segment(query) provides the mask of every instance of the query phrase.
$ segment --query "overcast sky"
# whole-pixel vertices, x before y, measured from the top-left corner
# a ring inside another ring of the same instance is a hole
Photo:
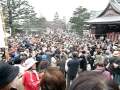
[[[28,0],[33,7],[34,7],[36,12],[40,15],[43,16],[48,20],[52,20],[54,16],[55,12],[58,12],[61,19],[64,15],[65,16],[67,20],[72,16],[73,12],[75,9],[76,8],[80,6],[83,6],[90,10],[97,10],[95,11],[103,10],[107,5],[109,1],[110,0]]]

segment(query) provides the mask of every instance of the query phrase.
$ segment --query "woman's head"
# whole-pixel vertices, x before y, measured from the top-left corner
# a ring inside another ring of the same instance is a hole
[[[75,79],[70,87],[70,90],[119,90],[119,88],[117,84],[113,81],[111,80],[112,81],[107,80],[104,78],[103,78],[101,74],[96,72],[83,72],[85,73],[81,73],[78,77],[78,78]]]
[[[25,70],[36,69],[36,65],[37,61],[35,60],[33,59],[35,58],[29,58],[25,61],[24,66],[25,64]]]
[[[44,85],[43,86],[44,90],[65,90],[66,86],[66,82],[63,74],[59,69],[50,67],[45,71],[44,81]]]

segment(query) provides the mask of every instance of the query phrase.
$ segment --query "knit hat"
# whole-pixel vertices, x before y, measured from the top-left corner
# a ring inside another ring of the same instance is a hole
[[[19,68],[8,64],[9,63],[1,62],[0,63],[0,88],[1,88],[9,84],[15,79],[19,72]]]

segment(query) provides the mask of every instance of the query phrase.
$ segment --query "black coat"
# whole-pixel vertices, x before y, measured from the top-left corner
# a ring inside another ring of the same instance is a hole
[[[73,59],[69,61],[67,65],[68,65],[68,73],[67,71],[68,75],[68,77],[71,81],[72,80],[75,78],[78,71],[78,68],[80,64],[80,61],[77,59]]]
[[[81,55],[80,58],[80,68],[83,70],[81,71],[86,71],[87,69],[87,61],[84,55]]]

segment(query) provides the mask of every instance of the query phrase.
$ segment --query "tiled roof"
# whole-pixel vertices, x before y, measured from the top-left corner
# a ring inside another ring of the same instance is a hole
[[[87,23],[91,23],[91,24],[109,24],[109,23],[120,23],[120,2],[118,2],[118,0],[110,0],[109,4],[108,5],[107,8],[96,18],[95,19],[91,19],[91,20],[86,21]],[[116,16],[116,15],[111,15],[111,16],[104,16],[104,13],[108,10],[109,7],[112,7],[112,8],[118,15]],[[119,1],[120,1],[120,0]]]

